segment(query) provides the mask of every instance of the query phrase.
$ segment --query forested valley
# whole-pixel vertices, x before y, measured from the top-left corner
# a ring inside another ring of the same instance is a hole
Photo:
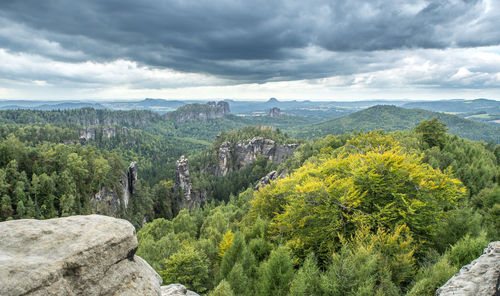
[[[398,107],[377,106],[339,119],[312,122],[306,117],[283,115],[279,117],[224,115],[220,117],[180,120],[148,111],[117,111],[85,109],[57,111],[0,110],[0,221],[29,218],[39,219],[96,213],[127,219],[136,227],[139,246],[137,251],[161,276],[164,283],[180,283],[203,295],[431,295],[464,265],[478,257],[489,242],[500,240],[500,151],[498,128],[439,113],[411,110],[400,116]],[[208,108],[202,105],[184,107],[198,114]]]

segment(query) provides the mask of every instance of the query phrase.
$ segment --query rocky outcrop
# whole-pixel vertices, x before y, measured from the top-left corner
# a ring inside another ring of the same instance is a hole
[[[449,280],[440,288],[436,291],[436,295],[443,296],[461,295],[462,296],[487,296],[500,295],[500,240],[489,244],[480,257],[460,269],[460,271]]]
[[[183,154],[176,163],[176,178],[174,190],[182,190],[182,197],[179,201],[178,208],[181,209],[192,209],[198,207],[207,200],[204,194],[192,191],[192,184],[190,178],[188,160]]]
[[[263,188],[270,184],[271,182],[272,181],[283,178],[287,175],[288,171],[288,169],[286,169],[280,172],[279,174],[277,171],[273,171],[269,172],[266,176],[262,177],[254,188],[254,190],[258,190],[261,188]]]
[[[232,148],[231,143],[227,142],[222,143],[218,151],[217,157],[218,159],[218,165],[216,169],[216,175],[220,176],[224,176],[234,170],[239,169],[256,160],[259,155],[261,155],[270,161],[277,162],[283,162],[286,158],[290,157],[299,145],[297,144],[278,144],[272,140],[260,137],[256,137],[247,142],[241,140]]]
[[[138,167],[137,162],[133,161],[135,162],[131,162],[128,168],[127,175],[128,185],[127,183],[128,190],[127,190],[130,194],[134,194],[135,190],[135,187],[134,187],[138,179]],[[127,205],[128,203],[128,199],[126,203]]]
[[[132,162],[122,176],[120,180],[120,188],[112,188],[104,187],[91,197],[90,202],[92,213],[118,217],[122,210],[126,212],[131,198],[135,192],[135,185],[138,179],[138,167],[137,162]]]
[[[223,176],[227,175],[232,167],[232,148],[230,143],[228,142],[223,142],[219,148],[218,151],[217,157],[218,161],[217,170],[217,175],[219,176]]]
[[[198,294],[192,291],[187,290],[186,287],[180,284],[169,284],[171,285],[163,286],[161,288],[161,296],[199,296]]]
[[[280,108],[274,107],[269,110],[269,116],[272,117],[279,117],[281,116],[281,112]]]
[[[79,129],[79,140],[82,145],[86,145],[90,140],[96,139],[96,137],[101,138],[112,138],[117,136],[117,134],[127,134],[129,129],[125,127],[111,126],[85,126]]]
[[[0,222],[0,231],[2,237],[0,244],[0,295],[7,296],[26,295],[160,295],[161,277],[143,260],[134,254],[138,247],[134,228],[128,221],[105,216],[91,215],[43,220],[30,219]]]
[[[228,103],[223,101],[218,102],[209,102],[206,104],[200,104],[198,103],[185,105],[179,108],[175,111],[167,113],[166,117],[180,123],[189,121],[204,120],[212,119],[221,118],[230,113],[230,107]]]

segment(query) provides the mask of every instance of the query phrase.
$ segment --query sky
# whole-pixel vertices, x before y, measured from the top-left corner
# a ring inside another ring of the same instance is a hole
[[[262,100],[275,97],[281,100],[329,100],[342,101],[384,99],[425,99],[481,98],[500,99],[500,0],[301,0],[245,0],[140,0],[0,0],[0,99],[80,100],[161,98],[170,99],[204,99],[225,98],[251,100]]]

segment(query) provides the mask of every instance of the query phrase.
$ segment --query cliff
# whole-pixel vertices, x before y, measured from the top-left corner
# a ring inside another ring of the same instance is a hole
[[[223,101],[216,102],[209,102],[205,104],[200,104],[198,103],[185,105],[181,107],[179,107],[176,111],[170,112],[165,115],[168,119],[174,120],[177,122],[183,122],[201,120],[206,120],[210,119],[221,118],[230,113],[230,108],[228,103]]]
[[[106,138],[108,139],[113,138],[119,135],[127,134],[128,128],[124,127],[114,126],[109,126],[103,125],[105,126],[89,126],[83,127],[79,129],[79,135],[80,143],[83,145],[87,144],[89,140],[94,140],[97,138]]]
[[[233,171],[239,169],[256,160],[258,156],[264,156],[267,160],[280,163],[292,155],[299,144],[279,144],[272,140],[261,137],[255,137],[248,141],[238,141],[234,146],[229,142],[223,142],[218,149],[217,156],[218,163],[215,172],[217,176],[224,176]]]
[[[188,209],[192,209],[198,207],[206,201],[206,196],[202,193],[192,191],[192,184],[190,179],[189,166],[188,160],[183,154],[176,163],[176,177],[174,190],[181,191],[182,193],[182,198],[179,200],[178,207],[179,210],[187,208]]]
[[[135,185],[138,179],[138,169],[137,162],[132,162],[127,169],[122,175],[119,188],[109,187],[104,187],[91,197],[90,202],[92,213],[101,214],[118,217],[122,211],[126,211],[130,200],[133,196],[135,192]]]

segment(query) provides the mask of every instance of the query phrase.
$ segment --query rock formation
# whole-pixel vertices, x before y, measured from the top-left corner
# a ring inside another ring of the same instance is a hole
[[[100,126],[85,126],[79,129],[79,140],[82,145],[87,145],[88,141],[96,139],[96,137],[108,138],[112,138],[117,136],[117,134],[127,134],[129,130],[125,127],[111,126],[102,125]]]
[[[134,194],[135,189],[134,186],[138,179],[138,169],[137,162],[133,161],[135,162],[131,162],[128,168],[127,175],[128,184],[126,185],[128,186],[127,190],[130,194]],[[128,204],[128,200],[125,203],[127,207]]]
[[[436,295],[443,296],[461,295],[462,296],[487,296],[500,295],[500,240],[489,244],[480,257],[460,269],[460,271],[449,280],[440,288],[436,291]]]
[[[199,296],[197,293],[187,290],[186,287],[180,284],[169,284],[171,285],[163,286],[161,288],[161,296]]]
[[[195,208],[199,206],[206,201],[206,197],[201,193],[196,193],[192,191],[192,184],[190,178],[188,160],[183,154],[176,163],[176,177],[174,190],[182,190],[183,195],[181,200],[179,200],[178,209],[191,209]]]
[[[272,117],[280,117],[281,113],[281,112],[280,108],[274,107],[269,110],[269,116]]]
[[[179,108],[175,111],[167,113],[166,116],[167,118],[172,119],[180,123],[183,122],[199,120],[206,120],[210,119],[221,118],[230,113],[230,107],[228,103],[223,101],[218,102],[209,102],[206,104],[200,104],[198,103],[185,105]]]
[[[138,178],[138,169],[137,162],[131,162],[126,172],[123,173],[120,182],[121,188],[112,188],[104,187],[91,197],[90,202],[93,213],[102,214],[118,217],[122,209],[126,211],[128,207],[129,202],[135,191],[135,185]]]
[[[285,144],[281,145],[272,140],[260,137],[256,137],[247,142],[241,140],[233,147],[227,142],[222,143],[218,151],[217,157],[218,159],[218,164],[216,170],[216,175],[220,176],[224,176],[236,169],[239,169],[256,160],[260,154],[270,161],[277,162],[283,162],[286,158],[290,157],[298,146],[298,144]]]
[[[0,244],[0,295],[8,296],[24,295],[160,295],[161,278],[144,260],[134,255],[138,245],[134,228],[128,221],[105,216],[91,215],[43,220],[30,219],[0,222],[0,231],[2,237]]]

